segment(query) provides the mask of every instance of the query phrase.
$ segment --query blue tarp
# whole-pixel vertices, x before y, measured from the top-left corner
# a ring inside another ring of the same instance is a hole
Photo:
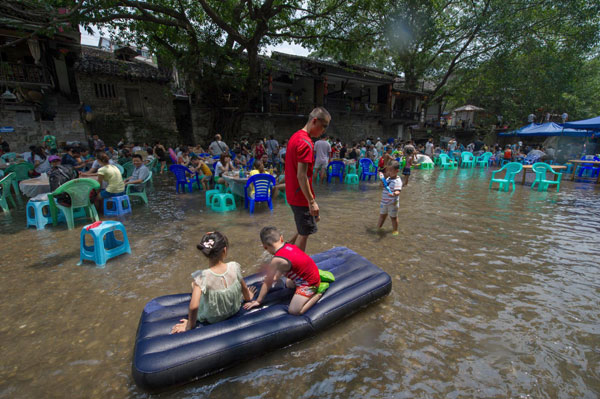
[[[514,131],[500,134],[498,136],[519,136],[523,137],[546,136],[559,136],[582,137],[591,137],[594,132],[586,130],[566,128],[553,122],[549,122],[542,124],[530,124]]]
[[[600,116],[597,117],[579,121],[569,122],[568,122],[563,125],[567,128],[581,129],[585,129],[600,130]]]

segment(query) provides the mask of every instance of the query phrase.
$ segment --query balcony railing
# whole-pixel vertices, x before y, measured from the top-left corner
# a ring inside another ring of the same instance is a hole
[[[3,62],[0,65],[0,81],[7,82],[25,83],[45,85],[50,83],[47,75],[42,66],[34,65]]]

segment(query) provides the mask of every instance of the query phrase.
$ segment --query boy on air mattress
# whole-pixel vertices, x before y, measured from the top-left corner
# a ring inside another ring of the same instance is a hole
[[[258,296],[256,300],[244,304],[244,309],[250,309],[259,306],[263,301],[274,281],[280,276],[286,276],[286,287],[296,289],[289,306],[289,313],[293,315],[302,315],[318,301],[329,286],[329,282],[333,282],[333,274],[326,272],[320,272],[316,264],[308,255],[293,244],[285,243],[282,234],[274,227],[265,227],[260,231],[260,236],[264,249],[274,256],[268,265],[267,272]]]

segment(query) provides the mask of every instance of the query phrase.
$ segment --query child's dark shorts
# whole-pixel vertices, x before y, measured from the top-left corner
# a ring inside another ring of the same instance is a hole
[[[409,167],[404,167],[402,171],[402,175],[404,175],[409,176],[411,173],[411,168]]]

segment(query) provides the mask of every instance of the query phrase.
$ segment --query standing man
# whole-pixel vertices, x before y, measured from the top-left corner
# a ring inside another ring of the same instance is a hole
[[[321,183],[322,185],[325,181],[326,173],[330,155],[331,151],[331,146],[327,139],[327,135],[323,135],[323,137],[314,144],[314,150],[316,155],[315,164],[315,172],[319,174]]]
[[[93,138],[94,150],[97,151],[102,150],[102,152],[105,148],[105,143],[100,139],[98,135],[93,135],[92,138]]]
[[[45,135],[43,138],[43,143],[46,148],[50,153],[51,154],[56,154],[57,152],[57,146],[56,137],[53,135],[47,130],[45,130]]]
[[[312,186],[313,158],[313,145],[311,139],[321,136],[327,128],[331,120],[331,116],[325,108],[317,107],[310,113],[308,121],[304,127],[292,135],[287,146],[285,168],[286,198],[293,212],[298,234],[297,245],[301,250],[305,252],[308,236],[317,232],[317,222],[319,218],[319,209]]]
[[[433,159],[433,148],[434,150],[433,138],[429,138],[425,146],[425,155],[426,155]]]
[[[227,145],[222,141],[221,140],[221,136],[220,134],[216,134],[214,138],[216,139],[209,145],[209,152],[214,156],[219,156],[223,153],[227,153],[228,154],[229,149]]]
[[[277,155],[279,151],[279,143],[275,140],[273,135],[270,135],[269,140],[267,140],[266,145],[267,154],[271,163],[275,165],[277,164]]]

